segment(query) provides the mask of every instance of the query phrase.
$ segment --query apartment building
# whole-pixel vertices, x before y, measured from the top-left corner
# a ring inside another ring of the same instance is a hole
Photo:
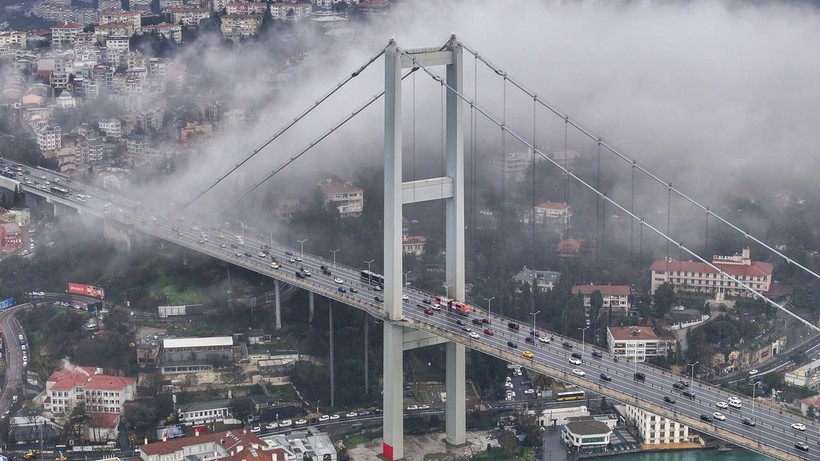
[[[651,267],[651,290],[652,294],[661,285],[668,282],[673,284],[676,290],[688,292],[707,293],[715,295],[716,299],[721,299],[725,296],[737,296],[748,297],[754,294],[740,284],[740,282],[759,292],[765,292],[769,290],[772,281],[773,265],[767,262],[752,261],[750,257],[750,248],[744,248],[741,254],[736,254],[731,256],[713,255],[712,264],[720,270],[715,269],[703,262],[667,260],[654,262]],[[728,277],[733,277],[737,282]]]
[[[363,210],[363,190],[349,182],[340,183],[329,180],[320,183],[320,188],[323,198],[323,205],[325,209],[335,207],[342,218],[360,216]]]
[[[54,413],[61,414],[69,413],[74,406],[81,402],[85,404],[87,411],[106,413],[122,413],[124,402],[132,400],[136,397],[136,381],[132,378],[111,376],[103,374],[101,369],[93,367],[78,367],[69,365],[58,371],[53,372],[46,381],[46,398],[44,404],[45,409]]]
[[[613,314],[625,316],[628,315],[630,287],[626,285],[602,285],[586,284],[584,285],[575,285],[572,289],[572,295],[582,295],[584,305],[588,313],[591,303],[592,296],[597,290],[601,293],[603,300],[603,309],[608,310],[611,306]]]
[[[55,25],[51,28],[52,36],[52,47],[57,48],[63,48],[72,47],[79,34],[83,32],[83,26],[76,23],[64,21],[63,23]]]
[[[528,284],[533,288],[543,292],[551,291],[560,280],[561,273],[555,271],[533,270],[524,266],[523,269],[513,276],[513,280],[518,283],[524,283]]]
[[[0,33],[0,48],[14,48],[12,49],[26,48],[27,40],[27,33],[24,31],[4,31]]]
[[[653,445],[688,442],[689,437],[689,427],[685,425],[655,414],[634,406],[627,404],[626,409],[627,416],[635,425],[641,438],[645,444]]]
[[[308,3],[286,3],[279,2],[275,3],[271,3],[270,8],[271,14],[274,19],[287,20],[297,20],[308,17],[312,10],[312,5]]]
[[[62,141],[62,130],[59,125],[51,124],[37,130],[36,131],[37,144],[41,152],[53,151],[61,148],[62,146],[61,139]]]
[[[210,17],[210,11],[205,8],[179,7],[170,7],[165,10],[165,13],[170,16],[171,23],[179,25],[192,26],[198,26],[200,21],[209,17]]]
[[[263,14],[227,14],[222,17],[220,27],[222,33],[225,38],[236,42],[243,38],[255,36],[258,34],[262,23]]]
[[[666,356],[669,350],[674,350],[676,347],[676,339],[660,338],[650,326],[609,326],[607,332],[607,340],[609,352],[622,359],[635,360],[639,362],[644,362],[647,357]]]

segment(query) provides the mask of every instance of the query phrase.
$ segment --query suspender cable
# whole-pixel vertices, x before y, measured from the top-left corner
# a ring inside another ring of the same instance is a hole
[[[820,280],[820,274],[799,263],[762,240],[750,234],[695,200],[677,188],[671,187],[670,191],[702,211],[715,218],[722,223],[776,255],[780,257],[790,264],[810,274]],[[653,172],[648,168],[632,159],[615,147],[608,143],[599,141],[604,148],[613,155],[627,163],[635,163],[635,168],[656,182],[666,187],[670,183]],[[535,93],[531,91],[514,79],[507,76],[505,72],[484,58],[479,56],[474,50],[463,43],[459,42],[464,50],[474,55],[478,59],[499,75],[503,73],[508,81],[529,96],[534,97]],[[539,98],[538,103],[560,118],[564,119],[581,133],[593,140],[600,139],[589,130],[548,103]]]
[[[545,160],[561,170],[567,175],[578,183],[603,199],[605,203],[610,204],[633,219],[640,219],[619,203],[598,190],[588,182],[568,170],[548,155],[533,146],[522,136],[509,128],[483,108],[467,98],[444,82],[443,84],[451,91],[465,102],[472,104],[479,113],[523,144],[530,148]],[[816,326],[768,298],[759,291],[751,287],[747,282],[743,281],[721,269],[711,262],[705,259],[681,243],[674,240],[670,236],[651,224],[643,222],[645,226],[668,242],[673,243],[686,253],[705,264],[732,282],[752,293],[754,297],[763,299],[769,305],[783,311],[808,327],[820,331],[820,327]],[[443,78],[425,66],[420,64],[410,55],[399,49],[399,51],[410,59],[421,69],[435,80],[443,83]],[[670,192],[673,186],[669,183]]]

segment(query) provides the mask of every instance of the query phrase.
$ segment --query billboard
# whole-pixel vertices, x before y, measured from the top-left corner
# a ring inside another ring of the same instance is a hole
[[[9,298],[2,300],[0,300],[0,309],[3,309],[14,306],[14,301],[13,296]],[[0,461],[2,461],[1,458]]]
[[[83,284],[68,282],[68,287],[67,291],[69,294],[73,294],[94,297],[101,299],[104,299],[104,289],[99,287]]]

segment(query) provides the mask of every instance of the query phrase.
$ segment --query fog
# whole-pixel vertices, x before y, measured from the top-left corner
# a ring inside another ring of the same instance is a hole
[[[451,33],[551,104],[678,187],[715,208],[728,196],[757,197],[806,188],[809,195],[816,195],[813,177],[819,159],[813,139],[820,88],[816,83],[820,61],[814,58],[820,38],[820,14],[814,6],[795,2],[748,3],[734,2],[565,1],[469,2],[404,1],[385,16],[372,19],[367,26],[348,25],[356,30],[357,42],[339,42],[320,35],[309,38],[316,46],[308,59],[287,74],[282,91],[268,101],[253,101],[261,107],[253,128],[218,137],[191,167],[174,178],[172,195],[178,203],[205,187],[385,46],[392,36],[403,49],[441,46]],[[294,162],[266,186],[268,197],[312,195],[317,180],[332,175],[348,180],[361,163],[381,164],[383,102],[379,100],[338,132]],[[383,59],[379,60],[319,109],[201,201],[219,208],[284,162],[383,87]],[[441,173],[441,89],[421,69],[404,83],[405,145],[405,180]],[[473,57],[465,52],[465,90],[501,120],[505,105],[508,125],[528,139],[532,134],[532,100],[514,92],[508,83],[506,105],[502,81],[480,63],[475,77]],[[201,62],[227,85],[235,85],[236,100],[248,105],[255,95],[268,95],[261,87],[259,62],[267,65],[272,61],[258,49],[225,56],[208,56]],[[502,148],[500,130],[488,122],[478,121],[475,151],[479,165],[489,165]],[[564,121],[539,109],[536,136],[540,148],[564,150]],[[636,192],[648,213],[665,207],[665,194],[647,186]],[[565,146],[591,161],[596,144],[570,131]],[[257,194],[236,204],[252,215],[254,206],[272,204]],[[629,181],[610,180],[612,197],[628,197]],[[473,149],[470,129],[465,129],[465,149]],[[507,151],[522,148],[508,136]],[[536,199],[562,201],[564,197],[540,197]],[[415,162],[408,161],[411,152],[418,153]]]

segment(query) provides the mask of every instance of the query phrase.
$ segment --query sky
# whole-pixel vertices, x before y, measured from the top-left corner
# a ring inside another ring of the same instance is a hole
[[[798,2],[646,1],[451,1],[402,1],[389,14],[356,31],[356,43],[337,42],[322,36],[310,38],[317,45],[304,64],[282,76],[284,92],[269,101],[253,101],[262,107],[254,127],[217,139],[199,166],[175,178],[174,186],[180,196],[203,188],[353,72],[394,38],[402,49],[440,46],[454,33],[466,46],[508,73],[512,78],[616,148],[694,197],[716,207],[726,196],[752,197],[799,188],[812,194],[819,155],[813,139],[820,88],[816,83],[820,61],[814,58],[820,38],[820,12],[812,5]],[[380,100],[275,177],[272,189],[309,197],[317,180],[334,175],[349,179],[358,164],[381,163],[383,106]],[[222,203],[288,160],[383,87],[383,61],[379,59],[329,101],[266,150],[210,198]],[[441,173],[441,88],[420,70],[404,82],[405,180]],[[529,138],[533,132],[533,103],[465,53],[465,81],[468,93],[512,129]],[[234,88],[237,104],[248,104],[258,93],[268,61],[259,48],[215,57],[197,49],[206,69]],[[474,149],[480,165],[488,165],[497,152],[522,148],[488,121],[478,120],[473,148],[472,130],[466,130],[465,149]],[[564,150],[564,120],[537,109],[536,143],[546,150]],[[595,153],[595,143],[569,130],[565,146],[588,159]],[[651,210],[664,206],[657,190],[646,187],[638,201]],[[611,196],[623,198],[628,194],[628,181],[613,181]]]

